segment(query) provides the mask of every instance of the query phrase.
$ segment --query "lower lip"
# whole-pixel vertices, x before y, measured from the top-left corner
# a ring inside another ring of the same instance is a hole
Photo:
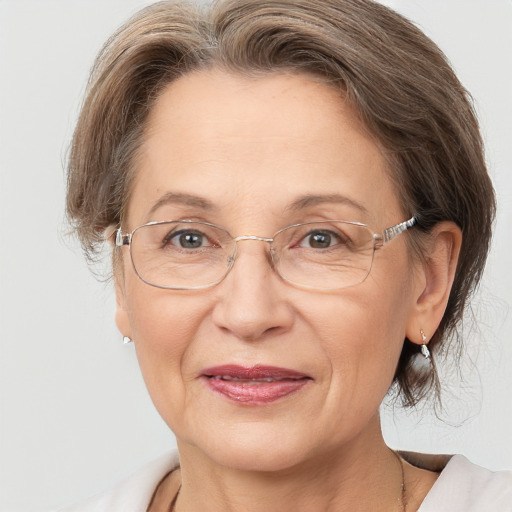
[[[255,406],[268,404],[295,393],[304,387],[310,380],[306,378],[300,379],[287,379],[270,382],[245,380],[226,380],[203,377],[207,385],[210,389],[236,403]]]

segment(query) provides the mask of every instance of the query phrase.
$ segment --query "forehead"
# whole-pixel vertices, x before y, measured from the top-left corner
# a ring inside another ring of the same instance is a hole
[[[144,141],[136,165],[136,174],[128,214],[138,223],[164,194],[187,194],[203,198],[221,210],[235,209],[239,214],[263,207],[269,212],[282,212],[288,205],[307,194],[344,196],[363,205],[371,217],[380,218],[384,209],[398,210],[395,195],[386,171],[386,161],[378,145],[358,118],[353,108],[345,101],[341,92],[308,75],[292,74],[277,74],[254,78],[226,73],[219,70],[207,70],[188,74],[170,84],[161,94],[151,112],[147,122]],[[357,218],[371,223],[372,218]]]

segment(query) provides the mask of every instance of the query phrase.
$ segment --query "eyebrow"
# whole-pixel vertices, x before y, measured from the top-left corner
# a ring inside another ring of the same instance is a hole
[[[299,198],[289,205],[285,210],[293,211],[297,211],[322,204],[328,203],[345,204],[353,207],[365,214],[368,214],[368,210],[360,203],[354,200],[340,194],[326,194],[324,195],[305,195]]]
[[[368,211],[363,205],[356,201],[340,194],[327,194],[317,195],[309,194],[300,197],[287,206],[285,211],[299,211],[311,207],[326,203],[345,204],[353,207],[365,214],[368,214]],[[149,216],[163,206],[171,204],[176,204],[195,207],[208,212],[216,210],[215,205],[208,200],[199,196],[184,193],[168,192],[159,198],[156,202],[150,209],[148,213]]]
[[[162,196],[153,204],[148,213],[149,216],[164,205],[175,204],[194,207],[206,211],[212,211],[216,209],[213,203],[204,198],[190,194],[182,193],[168,192]]]

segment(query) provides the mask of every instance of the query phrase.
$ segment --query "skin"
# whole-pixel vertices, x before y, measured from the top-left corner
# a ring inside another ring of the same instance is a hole
[[[116,273],[117,323],[121,332],[134,340],[142,373],[155,406],[176,436],[181,459],[180,490],[177,511],[281,511],[400,510],[401,469],[395,455],[384,445],[377,410],[392,381],[404,337],[421,343],[420,329],[433,334],[444,312],[460,245],[460,231],[449,223],[440,224],[432,233],[428,261],[423,264],[411,257],[403,234],[376,253],[371,275],[361,284],[340,291],[320,292],[296,288],[280,279],[269,264],[267,243],[240,241],[237,261],[225,280],[214,287],[197,291],[171,291],[149,286],[136,277],[127,248],[123,248],[122,268]],[[181,218],[203,220],[224,226],[233,236],[250,235],[270,237],[283,226],[310,220],[334,218],[365,222],[377,233],[409,217],[400,207],[380,148],[339,93],[307,75],[281,74],[251,79],[214,69],[188,74],[166,87],[150,114],[123,231],[129,231],[146,222]],[[244,407],[212,392],[199,377],[203,368],[222,364],[281,366],[306,373],[312,380],[297,393],[263,407]],[[434,482],[437,475],[406,465],[408,510],[415,510]],[[288,207],[306,194],[344,196],[365,209],[343,202],[322,201],[293,211]],[[176,472],[161,488],[151,510],[165,509],[177,488]],[[193,195],[212,204],[210,208],[196,202],[167,202],[150,211],[168,193]]]

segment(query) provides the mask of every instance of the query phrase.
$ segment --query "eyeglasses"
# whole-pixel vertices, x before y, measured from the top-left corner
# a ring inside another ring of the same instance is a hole
[[[211,287],[222,281],[233,266],[237,256],[238,242],[249,240],[268,243],[272,267],[283,280],[301,288],[321,290],[336,290],[356,285],[364,281],[369,274],[372,266],[375,251],[415,225],[418,221],[413,217],[408,220],[388,228],[380,234],[376,234],[364,223],[336,220],[325,220],[296,224],[280,229],[270,238],[255,236],[244,236],[232,237],[226,229],[214,224],[189,220],[151,222],[138,227],[130,233],[123,233],[120,227],[116,233],[116,246],[129,246],[133,266],[140,279],[150,285],[161,288],[177,290],[195,290]]]

